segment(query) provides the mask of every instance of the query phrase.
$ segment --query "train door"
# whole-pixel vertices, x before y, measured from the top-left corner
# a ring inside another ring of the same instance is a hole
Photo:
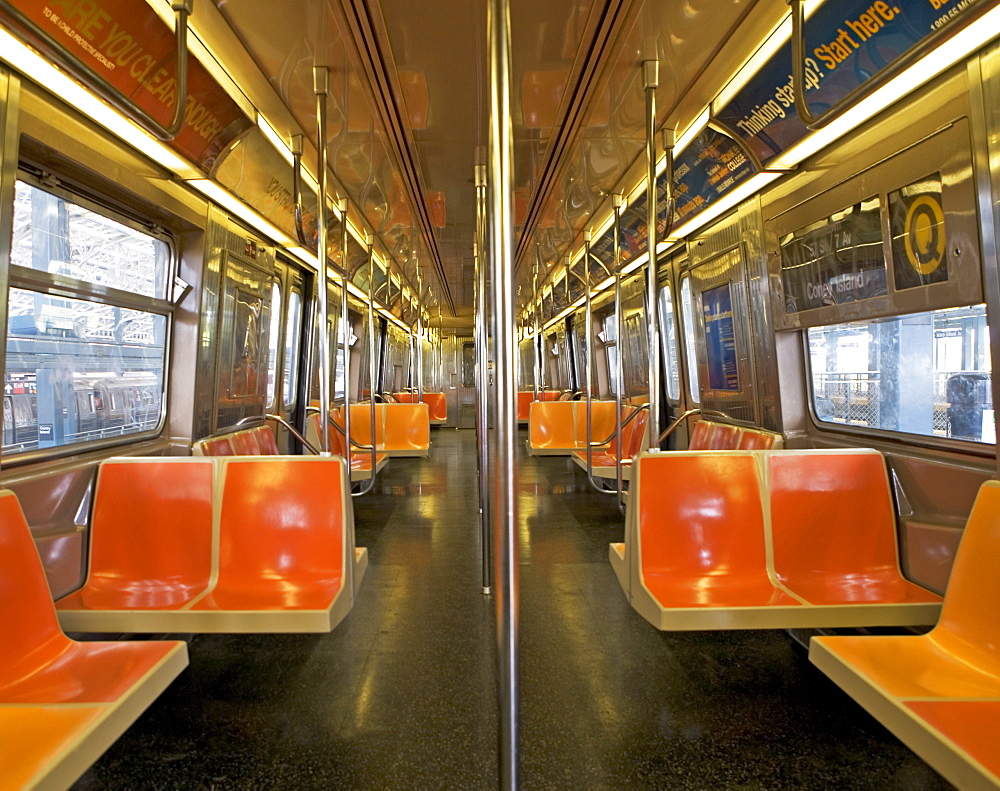
[[[734,422],[762,427],[773,431],[780,430],[773,334],[767,290],[766,258],[763,249],[762,221],[758,201],[753,200],[711,228],[691,246],[690,267],[682,281],[682,302],[686,299],[685,318],[693,324],[697,343],[689,369],[700,386],[700,407],[721,412]]]
[[[303,362],[302,358],[305,327],[305,296],[307,292],[308,272],[284,259],[278,259],[271,289],[271,310],[269,338],[267,388],[265,397],[268,413],[277,415],[302,431],[304,424],[304,411],[301,407],[299,385]],[[278,425],[275,430],[278,446],[282,453],[295,453],[298,445],[285,429]]]

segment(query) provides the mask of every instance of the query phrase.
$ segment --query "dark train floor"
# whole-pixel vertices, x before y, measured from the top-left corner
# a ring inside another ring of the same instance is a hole
[[[474,432],[445,429],[434,432],[431,458],[392,460],[372,495],[355,501],[358,544],[369,547],[370,564],[353,613],[330,635],[194,636],[190,641],[191,666],[76,785],[77,790],[118,789],[488,789],[497,788],[495,662],[493,600],[481,594]],[[520,470],[521,632],[521,786],[525,789],[946,789],[948,785],[809,664],[804,652],[784,632],[659,633],[628,607],[607,560],[607,544],[622,537],[622,522],[612,498],[588,491],[583,474],[566,458],[525,458]]]

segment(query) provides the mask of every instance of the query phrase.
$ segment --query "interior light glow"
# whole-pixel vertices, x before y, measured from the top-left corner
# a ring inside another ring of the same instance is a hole
[[[707,126],[710,116],[710,108],[706,107],[698,116],[677,139],[673,151],[675,157],[681,153],[703,130]]]
[[[646,264],[649,256],[647,251],[629,262],[622,270],[621,274],[624,276],[633,272]]]
[[[259,113],[257,113],[257,124],[259,128],[264,135],[271,143],[281,156],[289,165],[293,165],[294,161],[292,152],[285,140],[280,136],[269,122]]]
[[[764,171],[755,175],[711,206],[687,222],[672,230],[667,240],[668,244],[681,240],[736,206],[745,199],[751,196],[783,174],[779,172]]]
[[[61,100],[97,123],[138,151],[182,178],[195,178],[201,175],[197,168],[165,145],[152,137],[117,111],[99,99],[4,30],[0,29],[0,58],[14,68]]]
[[[290,248],[296,245],[294,241],[283,232],[238,198],[209,179],[204,178],[189,179],[185,182],[248,223],[254,229],[267,236],[282,247]]]
[[[299,246],[285,248],[288,252],[297,257],[301,261],[314,269],[318,269],[318,258],[314,253],[306,248]]]

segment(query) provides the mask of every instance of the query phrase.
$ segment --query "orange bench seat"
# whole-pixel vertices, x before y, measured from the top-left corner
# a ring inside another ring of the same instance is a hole
[[[595,448],[591,453],[590,463],[592,475],[596,478],[617,479],[617,464],[620,455],[622,467],[622,480],[630,480],[630,471],[634,457],[641,451],[646,443],[646,429],[648,421],[648,410],[643,409],[626,424],[625,422],[635,411],[632,407],[624,406],[623,414],[622,442],[618,443],[618,436],[613,437],[609,445],[602,448]],[[586,470],[588,465],[587,450],[574,450],[572,457],[577,465]],[[624,450],[619,454],[619,447]]]
[[[356,448],[352,450],[350,465],[350,479],[352,483],[369,480],[372,475],[372,455],[370,451]],[[336,424],[330,426],[330,450],[333,454],[342,458],[346,458],[346,444],[342,432],[342,410],[336,410],[334,419]],[[320,436],[321,426],[319,413],[311,412],[308,418],[308,438],[316,448],[321,444]],[[382,470],[388,462],[388,454],[381,452],[375,452],[375,468],[376,474]],[[362,419],[368,421],[368,432],[370,436],[370,413],[364,415]],[[352,406],[352,419],[358,419],[354,412]],[[357,434],[352,423],[352,433]]]
[[[101,465],[96,485],[90,536],[90,570],[83,588],[56,602],[60,621],[67,630],[83,632],[329,632],[349,611],[367,564],[367,553],[354,547],[353,517],[343,460],[335,457],[215,457],[111,459]]]
[[[626,515],[626,541],[609,547],[609,559],[632,606],[651,623],[664,630],[912,625],[934,623],[940,610],[940,597],[904,579],[899,571],[894,511],[883,459],[876,451],[778,451],[678,452],[639,455]]]
[[[180,641],[77,642],[68,638],[60,627],[39,557],[16,496],[8,490],[0,492],[0,563],[5,571],[0,577],[0,606],[4,613],[0,628],[0,784],[5,788],[67,788],[118,738],[188,664],[186,644]]]
[[[1000,628],[995,612],[1000,595],[1000,580],[995,567],[996,548],[1000,545],[1000,481],[987,481],[981,488],[970,515],[956,555],[939,620],[934,629],[922,636],[830,636],[811,639],[809,659],[899,738],[952,783],[963,789],[993,789],[1000,786],[1000,754],[996,747],[1000,732]]]
[[[442,392],[424,392],[422,402],[428,405],[430,423],[437,426],[447,422],[447,405],[446,394]],[[422,403],[417,393],[392,393],[398,403]]]
[[[529,406],[529,428],[527,446],[529,455],[572,455],[575,450],[586,450],[588,441],[602,441],[616,430],[616,405],[614,401],[595,401],[591,402],[591,437],[587,436],[587,410],[585,401],[532,401]]]

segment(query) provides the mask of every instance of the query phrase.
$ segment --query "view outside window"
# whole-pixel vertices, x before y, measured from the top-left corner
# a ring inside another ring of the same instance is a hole
[[[696,326],[691,287],[690,277],[684,277],[681,284],[681,299],[682,321],[689,380],[689,393],[692,405],[700,405],[700,386],[698,374],[698,366],[696,350]]]
[[[269,409],[273,409],[275,400],[277,363],[278,338],[280,326],[281,291],[278,283],[273,283],[272,288],[271,302],[272,308],[269,326],[269,338],[267,379],[266,402]]]
[[[663,356],[665,362],[667,393],[668,399],[677,402],[680,398],[680,377],[673,303],[670,285],[664,283],[659,292],[659,312],[660,334]]]
[[[163,405],[167,316],[162,301],[166,296],[171,262],[170,246],[164,241],[64,198],[20,181],[16,184],[9,295],[3,441],[5,455],[153,431],[160,426]],[[144,302],[164,313],[138,309]]]
[[[812,328],[808,332],[814,410],[818,419],[823,422],[994,444],[995,429],[991,387],[991,363],[985,304],[867,321]]]
[[[286,408],[292,407],[296,400],[296,392],[298,385],[297,373],[299,368],[298,359],[300,353],[302,310],[302,293],[298,290],[292,290],[289,299],[288,313],[286,318],[283,381],[283,403]],[[278,313],[277,307],[272,307],[274,314]]]

